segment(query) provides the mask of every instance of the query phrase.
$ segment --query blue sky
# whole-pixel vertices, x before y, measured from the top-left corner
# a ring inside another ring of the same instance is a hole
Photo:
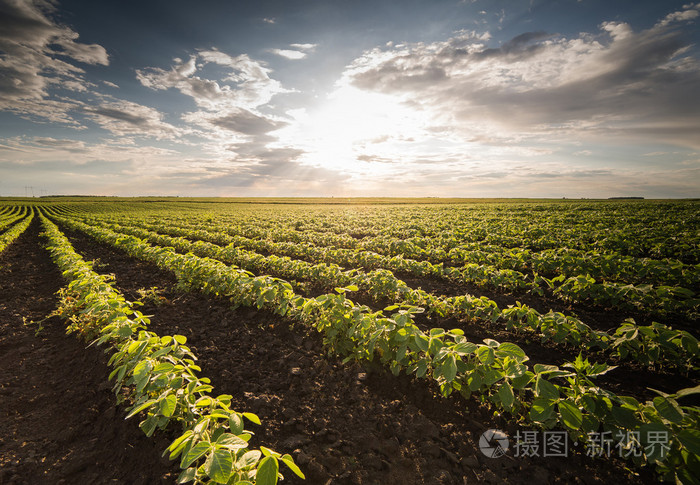
[[[48,194],[224,196],[419,196],[482,197],[698,197],[700,184],[700,4],[674,1],[513,0],[397,1],[154,1],[0,0],[0,195]]]

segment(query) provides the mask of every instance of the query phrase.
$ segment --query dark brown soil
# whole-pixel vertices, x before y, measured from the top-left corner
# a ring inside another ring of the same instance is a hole
[[[67,232],[76,249],[88,259],[98,259],[97,271],[115,274],[117,287],[130,299],[138,298],[140,289],[157,287],[161,298],[148,300],[141,311],[152,316],[150,329],[162,335],[177,333],[186,335],[206,375],[216,387],[214,393],[232,394],[234,409],[258,413],[264,426],[249,425],[254,433],[253,446],[265,445],[284,453],[291,453],[307,475],[306,482],[296,479],[287,469],[285,483],[330,484],[383,484],[396,483],[419,484],[508,483],[652,483],[655,479],[648,470],[632,478],[617,461],[587,458],[579,448],[572,448],[567,458],[516,458],[512,454],[496,459],[487,458],[478,448],[479,437],[486,429],[497,428],[505,430],[511,438],[521,429],[511,418],[494,416],[485,405],[456,396],[446,399],[439,396],[428,382],[414,380],[406,376],[395,377],[376,367],[342,363],[325,355],[318,335],[301,328],[290,329],[290,322],[273,314],[245,308],[233,310],[229,302],[192,293],[176,292],[174,276],[79,234]]]
[[[44,249],[39,246],[39,222],[35,220],[24,234],[0,255],[0,391],[0,484],[146,484],[173,483],[179,472],[160,457],[168,442],[146,438],[135,420],[124,421],[125,411],[116,406],[116,400],[106,380],[109,372],[103,352],[65,334],[63,322],[56,317],[44,321],[42,331],[36,336],[37,324],[23,325],[23,319],[41,321],[55,309],[57,300],[54,294],[64,284],[60,273]]]

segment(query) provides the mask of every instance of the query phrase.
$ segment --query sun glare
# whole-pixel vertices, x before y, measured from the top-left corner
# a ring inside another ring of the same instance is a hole
[[[291,126],[277,132],[281,140],[291,142],[304,148],[307,153],[301,158],[304,163],[355,174],[377,174],[389,170],[388,163],[400,156],[401,147],[422,133],[427,121],[424,114],[405,105],[398,98],[382,94],[365,92],[349,86],[345,86],[333,92],[325,103],[316,109],[294,112],[295,122]]]

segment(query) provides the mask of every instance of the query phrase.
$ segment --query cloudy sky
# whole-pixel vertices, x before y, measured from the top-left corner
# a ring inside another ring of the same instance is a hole
[[[275,0],[259,1],[103,0],[0,0],[0,195],[55,194],[222,196],[442,196],[465,197],[699,197],[700,191],[700,4],[663,0]]]

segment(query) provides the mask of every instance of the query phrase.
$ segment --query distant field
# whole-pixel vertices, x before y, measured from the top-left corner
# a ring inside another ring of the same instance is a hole
[[[65,324],[88,340],[104,336],[105,344],[134,356],[133,365],[113,371],[125,386],[120,392],[145,432],[184,437],[172,469],[222,482],[258,474],[258,484],[278,464],[288,483],[392,483],[397,477],[410,476],[408,483],[427,483],[440,473],[440,483],[463,483],[470,480],[522,483],[547,477],[570,481],[583,475],[598,483],[650,483],[658,477],[692,484],[700,474],[700,418],[698,376],[700,293],[700,201],[656,200],[293,198],[118,198],[57,197],[37,199],[0,199],[0,279],[19,277],[5,268],[45,244],[71,285],[60,301]],[[215,391],[163,376],[173,370],[148,352],[146,328],[160,337],[182,333]],[[509,457],[489,458],[480,449],[480,438],[486,429],[503,429],[510,439]],[[547,458],[516,438],[541,439],[558,432],[570,445],[565,456]],[[244,454],[267,446],[285,455]],[[142,328],[134,309],[151,316],[149,325]],[[224,432],[236,446],[214,445]],[[297,464],[308,479],[304,482],[293,473]],[[18,323],[11,332],[34,332]],[[37,287],[36,299],[52,298]],[[123,299],[144,303],[132,309]],[[85,268],[77,254],[94,265]],[[114,275],[104,280],[93,273]]]
[[[676,200],[656,199],[571,199],[559,198],[555,199],[509,198],[449,198],[427,197],[422,198],[372,197],[354,197],[350,198],[334,197],[182,197],[161,197],[157,196],[141,197],[107,197],[85,196],[50,196],[38,198],[16,197],[0,197],[0,202],[17,204],[81,202],[89,203],[100,202],[190,202],[213,203],[249,203],[272,204],[317,204],[324,205],[333,204],[350,205],[359,204],[379,205],[392,204],[408,205],[419,204],[492,204],[511,203],[518,204],[541,203],[564,203],[568,204],[586,202],[618,202],[667,203],[680,202]]]

